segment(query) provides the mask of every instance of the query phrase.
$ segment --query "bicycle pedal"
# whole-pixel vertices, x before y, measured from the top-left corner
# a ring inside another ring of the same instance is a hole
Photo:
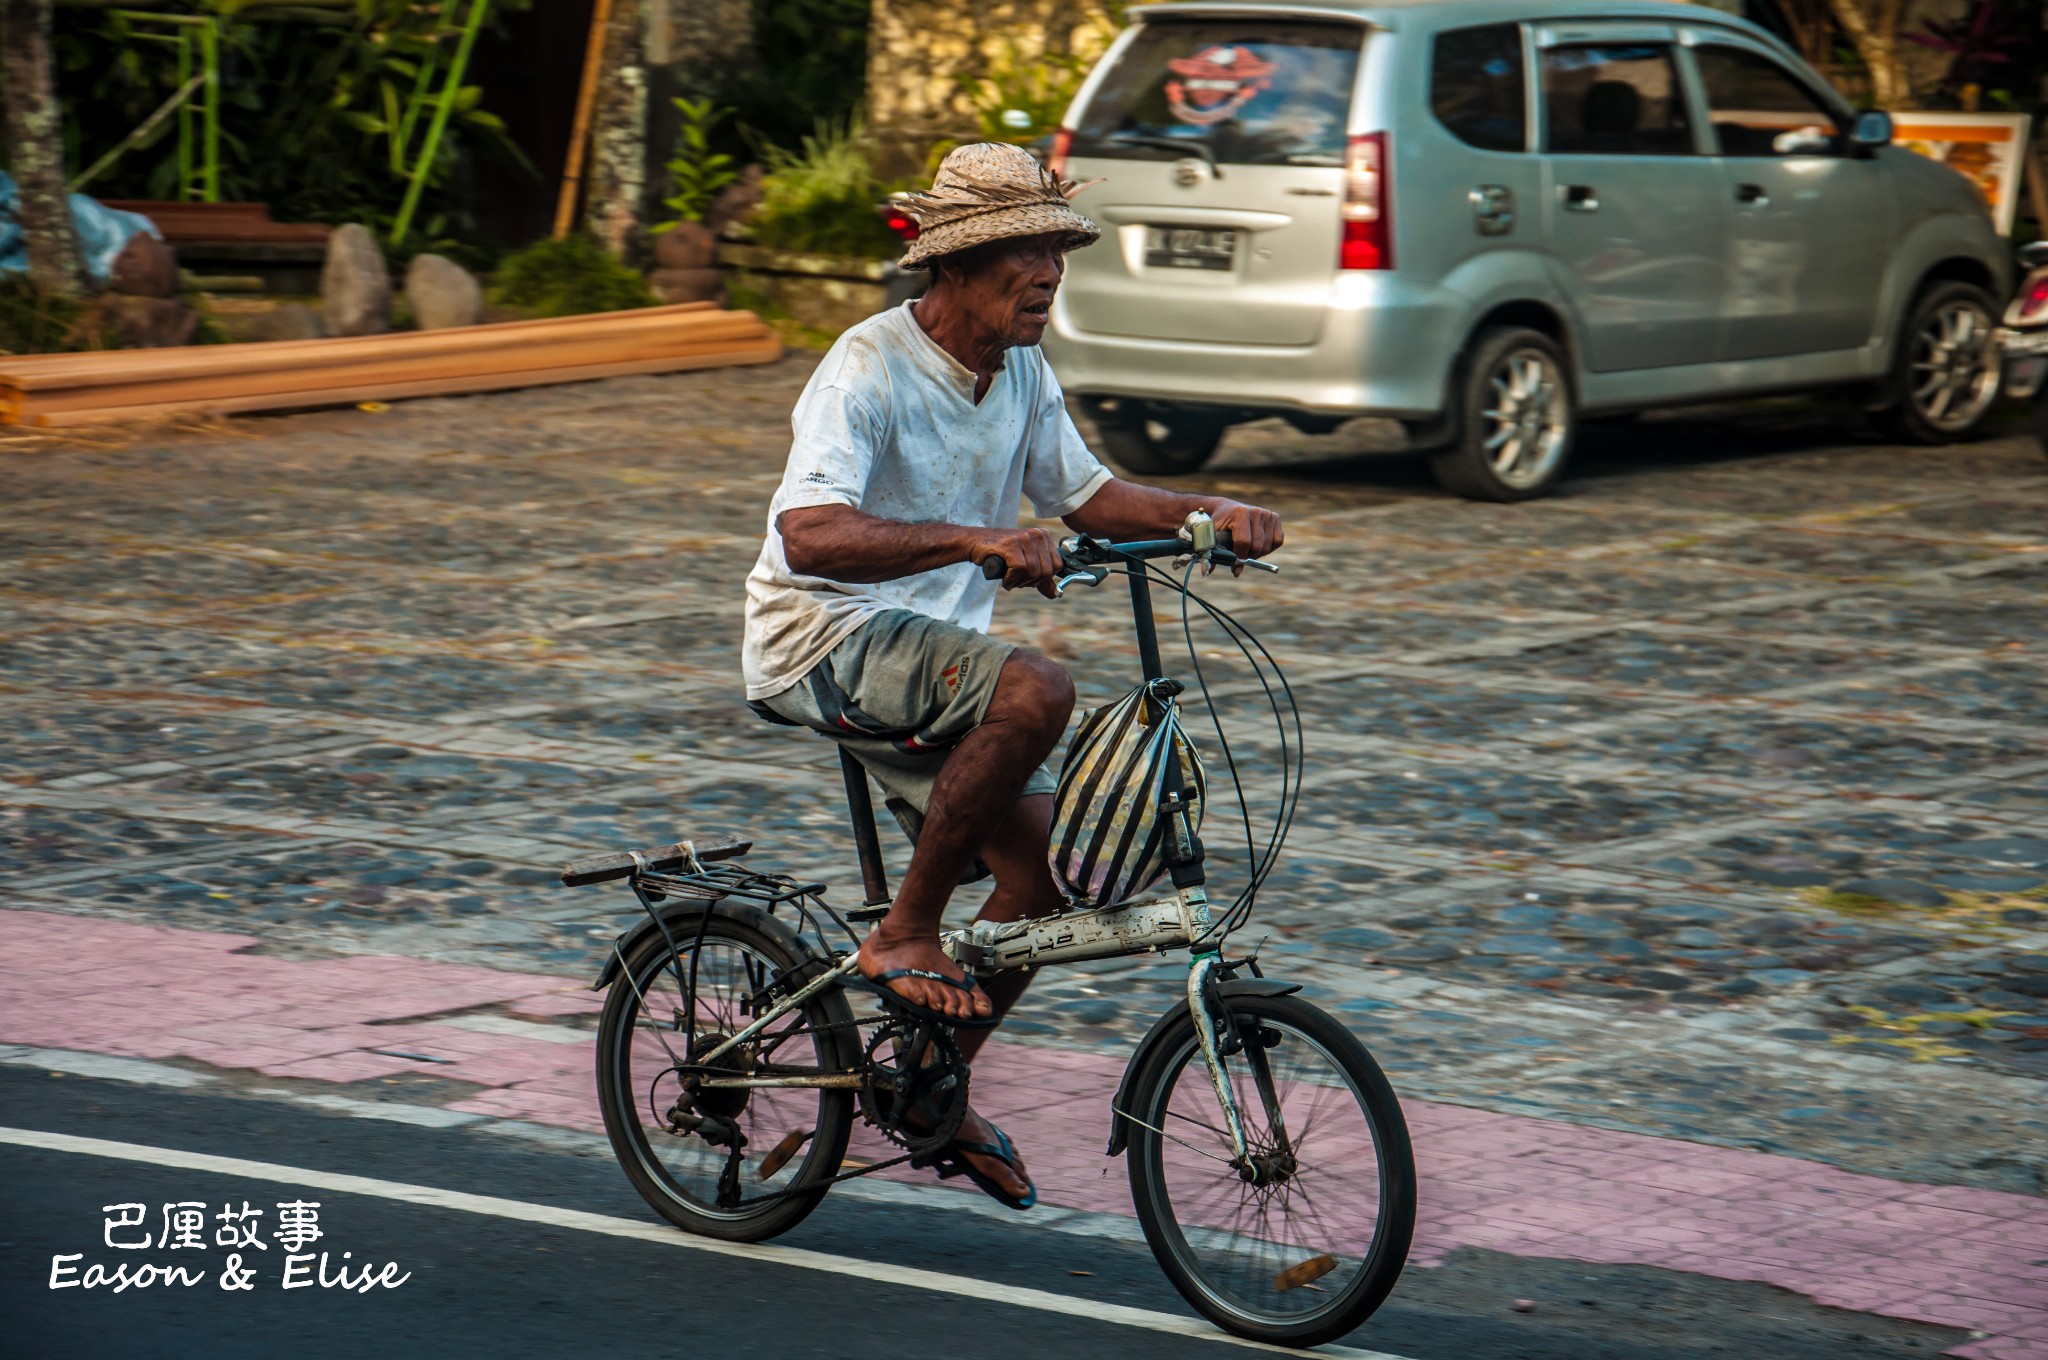
[[[814,1131],[809,1129],[797,1129],[790,1132],[764,1157],[757,1171],[758,1178],[763,1181],[770,1179],[785,1166],[812,1136]]]
[[[851,923],[869,923],[880,920],[887,915],[890,909],[890,904],[873,905],[847,910],[842,913],[843,919]]]
[[[1297,1288],[1306,1287],[1336,1269],[1338,1262],[1329,1253],[1321,1253],[1279,1272],[1273,1277],[1273,1287],[1278,1292],[1286,1292]]]

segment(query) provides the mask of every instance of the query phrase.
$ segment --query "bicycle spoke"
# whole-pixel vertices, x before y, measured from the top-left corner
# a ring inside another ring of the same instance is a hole
[[[735,940],[715,933],[700,940],[685,936],[679,958],[645,970],[634,989],[628,1042],[620,1057],[619,1084],[635,1093],[635,1156],[644,1170],[693,1213],[710,1215],[754,1213],[804,1176],[814,1157],[824,1093],[810,1087],[707,1088],[684,1108],[678,1130],[669,1127],[678,1101],[685,1093],[686,1053],[676,1036],[694,1053],[705,1053],[767,1011],[778,964]],[[711,1071],[739,1076],[771,1075],[774,1066],[812,1073],[838,1070],[831,1056],[833,1040],[793,1011],[710,1064]],[[741,1200],[719,1193],[737,1145]],[[695,997],[686,995],[694,961]]]
[[[1263,1020],[1265,1046],[1230,1067],[1229,1078],[1243,1117],[1250,1163],[1237,1166],[1162,1129],[1187,1129],[1226,1146],[1206,1068],[1191,1044],[1159,1107],[1163,1138],[1157,1156],[1179,1244],[1174,1248],[1210,1296],[1265,1325],[1290,1325],[1335,1305],[1362,1280],[1380,1224],[1379,1141],[1359,1094],[1335,1059],[1304,1032]]]

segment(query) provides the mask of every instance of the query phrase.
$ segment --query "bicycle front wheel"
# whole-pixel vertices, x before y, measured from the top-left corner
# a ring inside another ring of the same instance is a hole
[[[1250,1165],[1235,1164],[1231,1137],[1190,1017],[1184,1014],[1132,1083],[1128,1166],[1137,1216],[1158,1262],[1180,1293],[1202,1314],[1235,1336],[1289,1346],[1320,1345],[1354,1330],[1382,1304],[1402,1271],[1412,1237],[1416,1197],[1412,1152],[1404,1119],[1392,1089],[1363,1045],[1328,1013],[1296,996],[1238,997],[1226,1003],[1245,1045],[1224,1058],[1251,1155]]]

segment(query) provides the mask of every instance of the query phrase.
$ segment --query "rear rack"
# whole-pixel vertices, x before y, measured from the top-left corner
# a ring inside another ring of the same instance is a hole
[[[698,865],[739,857],[753,849],[751,840],[728,835],[701,842],[685,841],[638,851],[612,853],[573,862],[561,869],[560,880],[566,886],[579,886],[692,866],[693,859]]]

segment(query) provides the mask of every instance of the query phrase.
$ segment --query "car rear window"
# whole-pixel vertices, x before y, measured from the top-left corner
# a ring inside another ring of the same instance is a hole
[[[1436,118],[1460,140],[1483,149],[1517,152],[1525,148],[1527,118],[1521,30],[1513,23],[1446,31],[1436,36],[1432,53],[1431,104]]]
[[[1144,25],[1098,88],[1074,132],[1073,155],[1159,160],[1204,155],[1220,163],[1343,165],[1349,107],[1363,38],[1361,26],[1346,23],[1223,21],[1161,22]]]

